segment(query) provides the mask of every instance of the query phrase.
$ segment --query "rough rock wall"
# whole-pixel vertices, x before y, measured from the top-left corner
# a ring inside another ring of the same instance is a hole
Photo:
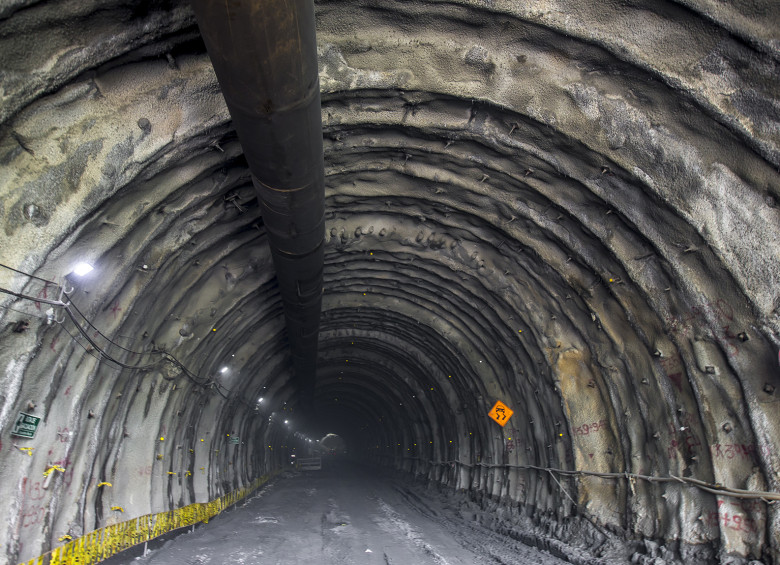
[[[328,231],[317,414],[296,414],[281,310],[263,227],[241,152],[187,3],[11,2],[0,8],[0,263],[63,285],[79,312],[4,294],[0,323],[0,477],[0,495],[13,502],[0,538],[9,561],[31,557],[72,536],[124,518],[213,498],[285,463],[292,447],[303,450],[306,438],[290,433],[303,419],[348,438],[352,452],[521,509],[555,536],[616,559],[652,559],[661,554],[652,543],[610,546],[604,536],[662,541],[666,561],[756,558],[778,562],[780,514],[765,502],[718,496],[681,484],[597,477],[564,478],[522,466],[683,478],[755,491],[778,491],[780,280],[780,131],[778,15],[770,3],[493,2],[321,2],[317,5],[327,184]],[[60,299],[58,288],[0,267],[0,287],[40,299]],[[45,418],[33,441],[8,435],[20,410]],[[497,398],[516,412],[502,429],[485,416]],[[93,274],[63,278],[79,259],[93,263]],[[66,469],[45,479],[42,472],[55,463]]]

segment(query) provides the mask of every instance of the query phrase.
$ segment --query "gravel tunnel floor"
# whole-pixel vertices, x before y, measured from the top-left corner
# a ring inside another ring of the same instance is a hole
[[[494,532],[460,516],[456,504],[448,504],[446,498],[370,469],[350,465],[345,462],[330,462],[323,470],[303,473],[287,473],[267,485],[246,501],[192,532],[185,533],[140,557],[119,556],[109,561],[115,565],[126,563],[147,563],[151,565],[213,564],[399,564],[426,564],[447,565],[484,563],[557,565],[567,562]]]

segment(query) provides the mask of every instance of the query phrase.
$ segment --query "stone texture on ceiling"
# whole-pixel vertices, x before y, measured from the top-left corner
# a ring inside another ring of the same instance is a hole
[[[72,319],[55,307],[4,295],[0,317],[1,495],[13,503],[0,539],[10,563],[49,550],[65,532],[75,536],[123,518],[211,499],[285,463],[290,449],[306,449],[305,434],[338,432],[364,457],[528,510],[528,530],[618,562],[779,560],[780,519],[776,506],[715,496],[681,485],[582,477],[557,484],[549,475],[510,467],[519,465],[692,478],[740,489],[778,491],[780,480],[777,350],[780,346],[780,128],[778,15],[771,2],[478,2],[320,1],[317,9],[326,176],[327,240],[316,415],[296,412],[282,311],[264,230],[245,162],[188,3],[175,1],[77,2],[6,2],[0,11],[0,263],[64,285],[79,312]],[[0,287],[40,298],[58,298],[56,286],[0,268]],[[36,439],[23,444],[7,435],[19,410],[46,417]],[[516,412],[503,430],[484,416],[498,398]],[[68,469],[42,490],[41,471],[58,460]],[[93,263],[95,272],[81,279],[65,275],[82,258]],[[226,442],[227,433],[242,437],[239,447]],[[30,458],[12,445],[36,447]],[[641,540],[663,540],[664,550]]]

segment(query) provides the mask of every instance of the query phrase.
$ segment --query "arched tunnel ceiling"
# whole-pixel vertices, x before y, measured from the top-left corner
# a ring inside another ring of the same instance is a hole
[[[21,517],[1,533],[9,560],[29,558],[50,547],[62,532],[87,532],[113,519],[92,485],[137,458],[147,458],[150,472],[126,478],[122,492],[149,492],[131,508],[135,514],[210,496],[280,463],[268,449],[284,443],[287,431],[342,435],[353,452],[455,485],[509,498],[564,519],[566,499],[528,478],[509,489],[440,474],[443,462],[518,465],[691,478],[748,490],[777,491],[780,481],[777,350],[780,345],[780,130],[778,13],[772,2],[372,2],[319,1],[316,5],[326,183],[326,247],[315,413],[297,412],[284,320],[265,230],[245,161],[188,2],[92,3],[8,1],[0,10],[0,239],[1,287],[40,299],[57,299],[60,284],[81,313],[72,318],[45,303],[4,295],[1,333],[3,492],[24,510],[24,476],[59,457],[75,471],[32,528]],[[694,490],[583,479],[575,486],[579,512],[618,531],[777,563],[780,514],[767,504],[752,508],[751,528],[733,529],[719,519],[715,497]],[[176,485],[156,477],[156,454],[228,430],[254,442],[246,455],[205,455],[204,476]],[[19,410],[46,417],[42,447],[29,458],[14,453],[8,432]],[[485,416],[497,399],[516,412],[503,430]],[[82,259],[96,268],[80,279],[71,270]],[[53,281],[54,286],[4,267]]]

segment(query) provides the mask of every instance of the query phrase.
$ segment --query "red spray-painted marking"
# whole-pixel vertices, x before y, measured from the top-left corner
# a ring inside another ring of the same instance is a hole
[[[111,309],[112,312],[114,316],[114,319],[116,319],[117,315],[118,312],[122,311],[122,308],[118,306],[118,303],[115,303]]]
[[[600,420],[600,421],[582,425],[577,427],[574,434],[576,436],[585,436],[605,430],[607,427],[607,420]]]
[[[759,448],[755,443],[749,444],[712,444],[710,448],[713,458],[753,460],[757,460],[756,453],[762,453],[767,457],[774,455],[774,451],[769,445],[764,445]]]

